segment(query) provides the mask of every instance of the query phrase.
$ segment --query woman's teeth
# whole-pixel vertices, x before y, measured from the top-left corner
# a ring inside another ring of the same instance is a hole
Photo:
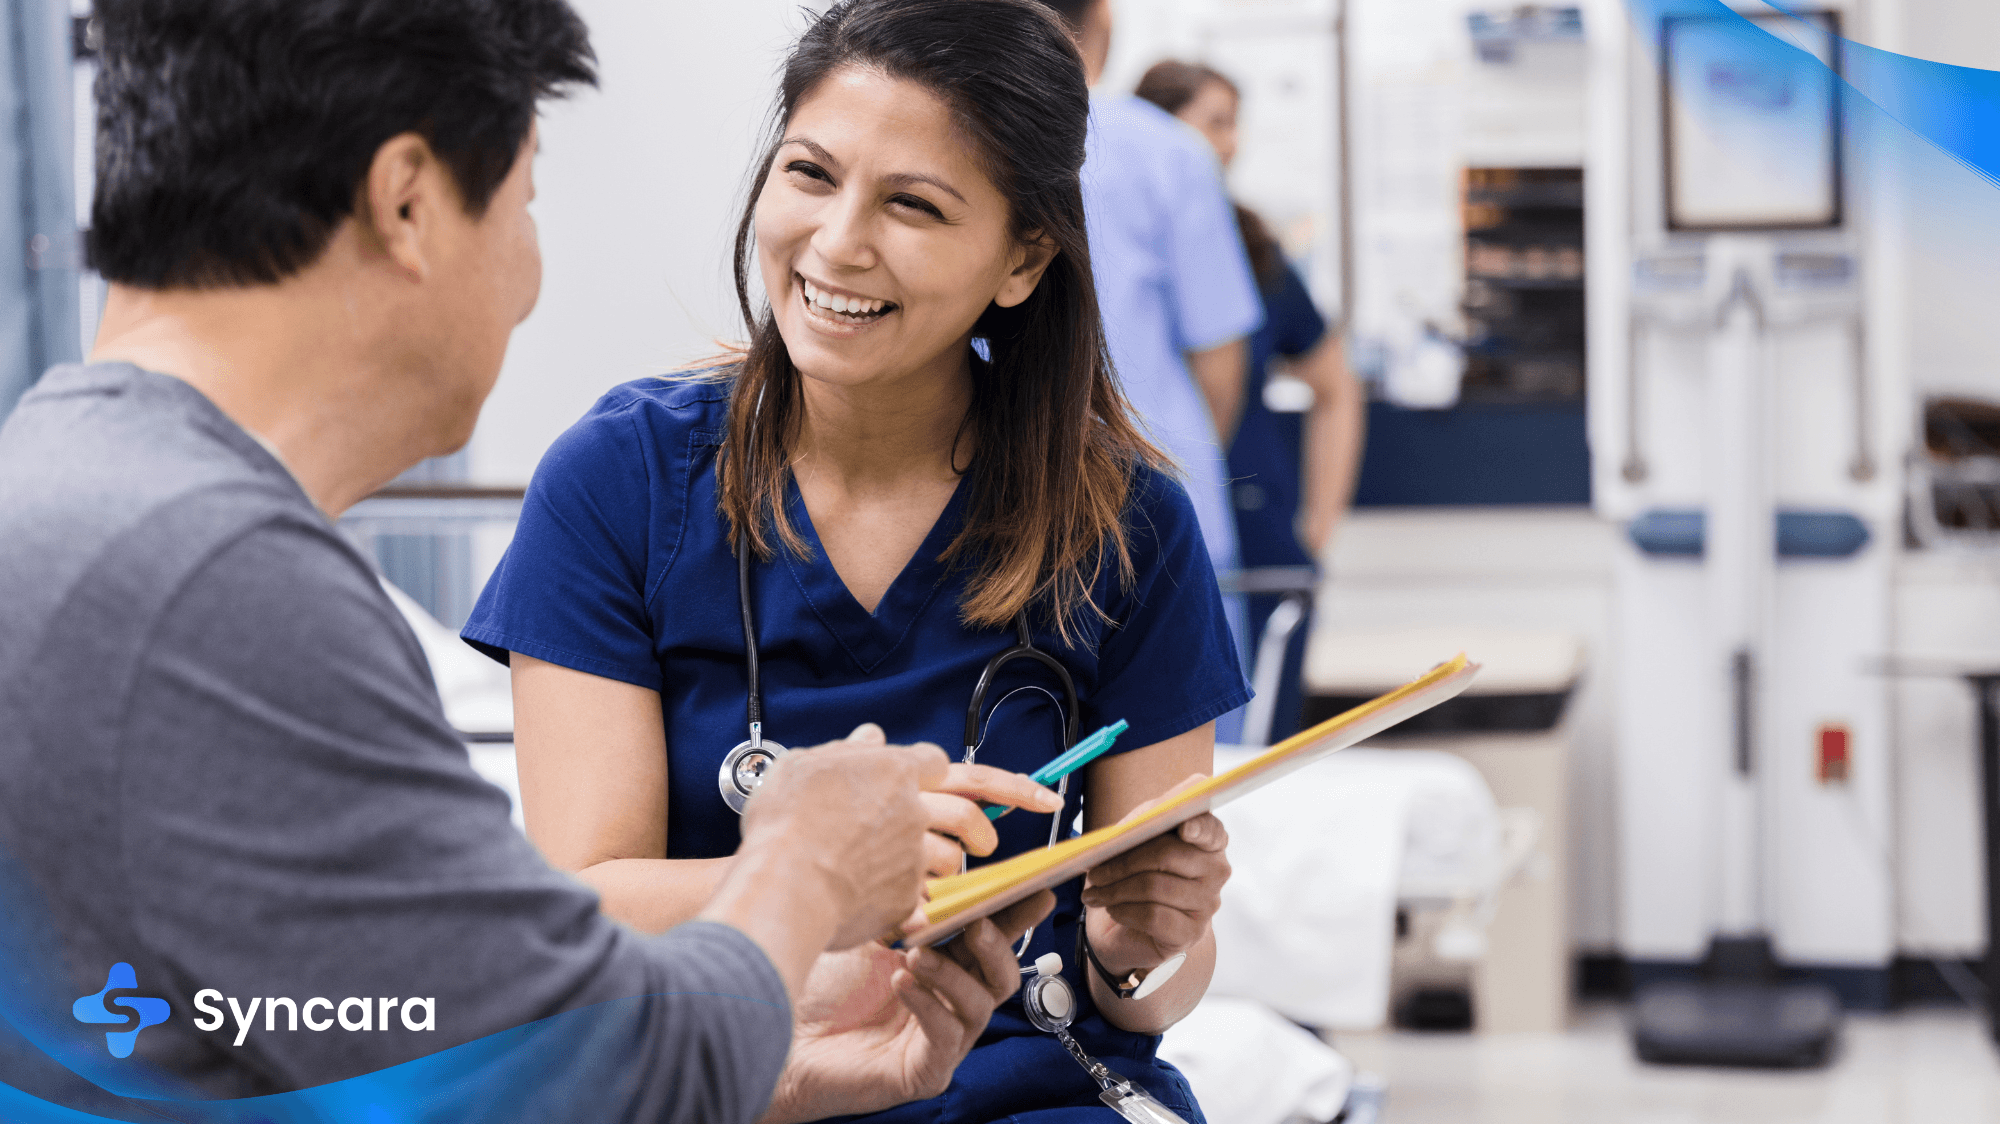
[[[803,291],[808,302],[828,311],[847,315],[870,316],[881,313],[891,303],[881,300],[870,300],[832,295],[820,290],[811,283],[802,279]]]

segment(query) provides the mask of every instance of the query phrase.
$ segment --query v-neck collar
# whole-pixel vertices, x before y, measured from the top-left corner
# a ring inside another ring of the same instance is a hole
[[[919,547],[889,586],[872,614],[861,606],[833,566],[807,510],[795,478],[787,480],[788,515],[810,546],[811,558],[801,559],[788,549],[778,551],[808,604],[822,623],[864,673],[870,672],[901,643],[926,609],[944,588],[947,566],[939,557],[959,532],[968,484],[962,476],[951,497]]]

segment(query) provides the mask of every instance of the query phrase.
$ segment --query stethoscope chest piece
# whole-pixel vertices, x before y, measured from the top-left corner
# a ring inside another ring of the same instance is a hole
[[[777,759],[790,751],[785,747],[769,739],[753,738],[741,742],[728,752],[718,769],[718,785],[721,796],[732,811],[741,814],[749,798],[761,784],[765,775]]]

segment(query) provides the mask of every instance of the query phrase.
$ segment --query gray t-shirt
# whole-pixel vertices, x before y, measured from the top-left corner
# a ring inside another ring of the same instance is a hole
[[[748,1122],[765,1107],[790,1046],[790,1009],[781,978],[754,942],[728,926],[694,923],[648,939],[606,920],[588,888],[549,867],[510,823],[507,796],[478,777],[444,716],[420,647],[361,556],[343,540],[276,459],[187,383],[122,363],[53,369],[0,428],[0,871],[25,880],[60,948],[63,1001],[98,992],[115,963],[132,965],[137,994],[167,999],[171,1016],[139,1032],[132,1062],[153,1062],[201,1097],[256,1096],[356,1077],[581,1007],[454,1093],[488,1101],[432,1105],[441,1118]],[[326,1029],[290,1028],[291,1006],[257,1009],[238,1045],[242,1007],[285,998]],[[105,1027],[75,1022],[68,1008],[44,1015],[102,1051]]]

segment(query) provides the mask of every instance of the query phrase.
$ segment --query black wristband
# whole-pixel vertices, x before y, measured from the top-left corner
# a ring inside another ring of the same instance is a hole
[[[1080,916],[1077,931],[1078,960],[1087,962],[1106,986],[1121,1000],[1130,1000],[1143,984],[1143,980],[1136,979],[1136,972],[1128,976],[1129,984],[1123,984],[1112,975],[1095,955],[1087,940],[1085,920]]]

